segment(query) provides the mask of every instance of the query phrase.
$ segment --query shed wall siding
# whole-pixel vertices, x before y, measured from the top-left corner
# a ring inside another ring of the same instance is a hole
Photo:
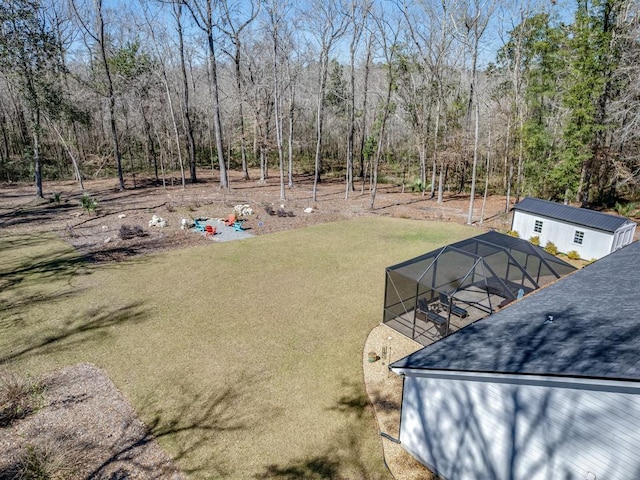
[[[520,479],[568,480],[592,478],[614,480],[626,480],[640,476],[640,395],[542,386],[519,385],[422,378],[406,376],[404,386],[400,439],[404,448],[437,473],[450,480],[475,478],[515,480]]]
[[[581,258],[588,260],[600,258],[612,252],[614,238],[613,234],[567,223],[545,217],[534,215],[526,212],[514,211],[512,229],[519,233],[520,238],[527,240],[534,236],[540,236],[540,246],[544,247],[548,241],[554,242],[560,252],[566,253],[572,250],[578,251]],[[584,232],[582,246],[573,242],[576,230]],[[541,220],[543,225],[541,234],[534,232],[535,220]]]

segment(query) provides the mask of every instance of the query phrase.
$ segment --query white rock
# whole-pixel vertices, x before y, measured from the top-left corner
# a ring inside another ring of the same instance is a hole
[[[311,213],[315,210],[311,207],[308,207],[304,209],[304,213]]]
[[[108,226],[104,225],[103,226],[102,224],[101,229],[104,231],[108,230]]]
[[[119,213],[118,218],[123,219],[121,218],[126,218],[126,214],[120,214]]]
[[[110,243],[112,239],[110,238],[112,237],[109,237],[104,240],[105,245],[106,243]]]
[[[149,226],[156,226],[160,219],[157,215],[154,214],[149,222]]]

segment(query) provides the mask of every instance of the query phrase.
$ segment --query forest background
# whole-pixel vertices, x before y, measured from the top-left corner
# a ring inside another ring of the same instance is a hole
[[[638,197],[640,113],[640,4],[635,0],[522,1],[500,0],[305,0],[137,0],[131,3],[102,0],[3,0],[0,4],[0,182],[35,181],[35,196],[43,197],[43,180],[77,179],[117,176],[119,190],[135,187],[139,176],[151,176],[160,184],[179,182],[185,187],[198,181],[197,172],[207,166],[222,189],[229,189],[230,170],[240,171],[246,181],[252,168],[259,170],[258,183],[276,176],[283,201],[297,174],[313,174],[313,200],[324,177],[339,177],[345,180],[345,198],[355,191],[368,192],[372,208],[379,182],[395,183],[431,196],[440,204],[446,191],[470,194],[469,224],[476,194],[506,194],[505,210],[512,200],[528,195],[594,207],[623,207]]]

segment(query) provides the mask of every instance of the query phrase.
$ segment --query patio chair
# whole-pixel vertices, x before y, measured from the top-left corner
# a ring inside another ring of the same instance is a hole
[[[205,224],[201,222],[197,219],[195,219],[194,222],[194,227],[197,232],[205,232]]]
[[[226,226],[233,226],[236,222],[236,215],[234,214],[229,214],[227,218],[223,221]]]
[[[459,317],[464,318],[468,316],[467,310],[454,304],[451,297],[446,294],[441,292],[439,295],[439,301],[443,308],[450,311],[450,313]]]
[[[242,231],[244,230],[243,225],[243,221],[237,221],[232,225],[235,232],[236,231]]]
[[[216,234],[216,227],[214,227],[210,225],[205,225],[205,236],[209,236],[210,235],[212,236]]]
[[[448,319],[440,314],[436,311],[430,309],[430,305],[424,297],[418,300],[415,314],[416,318],[426,322],[431,322],[435,326],[438,333],[441,337],[448,335],[449,331]]]

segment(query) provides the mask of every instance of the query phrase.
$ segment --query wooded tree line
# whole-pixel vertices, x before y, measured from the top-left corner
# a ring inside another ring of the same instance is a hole
[[[222,188],[229,188],[229,170],[239,170],[247,180],[251,168],[259,168],[259,182],[278,177],[282,200],[298,172],[314,175],[314,200],[320,181],[330,175],[345,179],[345,196],[356,190],[368,192],[374,205],[377,184],[385,178],[441,200],[445,191],[470,193],[469,223],[476,194],[499,193],[510,199],[528,195],[598,206],[636,197],[640,173],[638,152],[640,127],[640,7],[636,0],[576,0],[562,6],[553,1],[463,0],[307,0],[139,0],[134,3],[99,0],[4,0],[0,1],[0,180],[35,180],[36,196],[43,197],[42,179],[77,178],[117,176],[120,189],[136,186],[136,175],[151,174],[160,182],[197,183],[197,167],[209,167]]]

